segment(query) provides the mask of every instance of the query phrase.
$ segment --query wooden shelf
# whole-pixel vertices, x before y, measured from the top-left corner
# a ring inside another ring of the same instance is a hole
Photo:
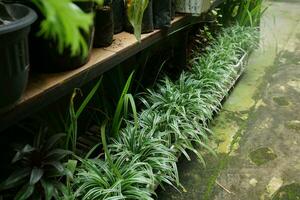
[[[110,47],[104,48],[93,49],[90,60],[87,64],[80,68],[75,70],[62,73],[48,74],[38,74],[32,73],[30,76],[28,86],[23,96],[14,108],[14,109],[0,117],[0,132],[13,124],[37,111],[71,92],[73,88],[80,87],[84,84],[98,77],[105,72],[146,48],[179,31],[181,31],[193,24],[198,22],[200,19],[199,17],[185,16],[179,16],[172,22],[172,26],[167,30],[156,30],[148,34],[142,34],[142,43],[138,43],[133,34],[123,32],[114,36],[114,42]]]

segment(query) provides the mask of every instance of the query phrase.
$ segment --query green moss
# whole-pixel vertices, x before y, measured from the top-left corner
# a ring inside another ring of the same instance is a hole
[[[295,65],[299,64],[300,59],[299,58],[298,56],[295,56],[295,52],[291,51],[282,51],[281,54],[281,59],[284,59],[286,62],[283,64],[295,64]]]
[[[300,184],[296,183],[292,183],[292,184],[281,187],[274,195],[272,199],[273,200],[300,200]]]
[[[290,121],[285,124],[285,125],[288,129],[297,130],[295,131],[300,131],[300,121],[296,120],[292,120],[294,121]]]
[[[280,106],[288,106],[290,104],[285,97],[274,97],[273,100],[275,102]]]
[[[263,147],[263,148],[256,149],[255,151],[251,152],[249,156],[252,162],[256,164],[258,166],[262,165],[277,158],[277,156],[273,151],[273,150],[267,147]]]

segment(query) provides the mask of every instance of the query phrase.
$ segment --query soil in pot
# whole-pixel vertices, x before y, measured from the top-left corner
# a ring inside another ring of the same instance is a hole
[[[94,20],[95,28],[94,47],[106,47],[112,44],[113,40],[114,31],[113,12],[111,7],[109,6],[106,6],[102,7],[96,7],[95,12],[95,16]]]
[[[66,71],[78,68],[82,66],[88,62],[92,48],[94,32],[94,26],[90,27],[89,33],[83,32],[82,33],[88,46],[89,50],[88,54],[84,56],[80,53],[73,57],[69,48],[65,48],[61,54],[58,50],[56,41],[37,36],[37,32],[39,31],[41,20],[42,22],[42,16],[40,15],[38,20],[33,27],[33,29],[30,34],[30,43],[32,44],[30,48],[30,59],[32,66],[32,70],[40,72],[53,73]],[[76,1],[75,4],[79,7],[85,12],[89,13],[93,12],[94,8],[94,3],[89,1]]]
[[[122,32],[124,28],[124,23],[125,11],[125,7],[124,0],[112,0],[113,19],[114,25],[114,33],[116,34]]]
[[[142,23],[142,29],[141,33],[148,33],[154,31],[153,13],[153,1],[151,0],[149,0],[148,6],[144,12]],[[127,16],[126,15],[125,30],[128,32],[133,33],[133,28],[129,21]],[[125,10],[127,10],[126,8]]]
[[[172,16],[172,0],[163,0],[165,1],[157,0],[153,0],[153,13],[154,23],[154,27],[158,29],[165,28],[169,28],[171,24]]]
[[[0,90],[0,113],[7,111],[19,100],[24,90],[25,90],[28,78],[29,67],[28,44],[28,36],[30,29],[31,24],[36,20],[37,16],[35,12],[29,8],[25,6],[18,4],[4,4],[0,3],[0,18],[2,22],[0,25]]]

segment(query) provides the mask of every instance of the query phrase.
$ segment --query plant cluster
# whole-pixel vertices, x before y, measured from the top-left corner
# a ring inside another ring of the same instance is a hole
[[[103,0],[47,0],[0,0],[2,1],[11,3],[12,2],[22,3],[28,5],[34,5],[40,13],[40,17],[42,17],[42,21],[40,25],[40,30],[37,35],[56,41],[59,52],[62,53],[64,49],[69,48],[73,56],[79,54],[88,55],[88,46],[84,38],[84,34],[89,32],[89,30],[93,23],[93,14],[84,12],[77,6],[76,6],[75,2],[94,2],[101,7],[105,1]],[[129,20],[133,27],[136,38],[140,41],[141,33],[141,27],[143,15],[144,11],[148,4],[148,0],[128,0],[128,16]]]
[[[13,190],[19,188],[14,198],[18,200],[29,199],[45,199],[49,200],[53,198],[58,199],[59,193],[63,186],[60,182],[62,179],[72,174],[65,165],[64,161],[66,157],[72,154],[72,152],[58,147],[58,143],[66,134],[57,134],[47,139],[45,138],[47,129],[41,129],[32,146],[30,145],[26,145],[22,148],[18,149],[12,161],[12,166],[14,170],[10,176],[5,181],[0,184],[0,191],[7,190]],[[7,198],[12,199],[9,195]]]
[[[192,55],[194,51],[199,52],[205,52],[207,47],[211,45],[209,44],[216,39],[215,38],[222,29],[223,25],[220,21],[222,17],[222,15],[218,13],[219,9],[220,8],[216,8],[211,10],[205,15],[203,19],[203,23],[200,24],[194,27],[192,34],[190,34],[189,43],[189,47],[188,51],[190,56]]]
[[[223,17],[221,19],[222,23],[228,25],[228,23],[237,23],[242,26],[252,26],[256,27],[259,26],[261,16],[262,16],[266,9],[263,5],[263,0],[225,0],[221,5],[219,9],[218,10],[219,14]]]
[[[157,184],[169,184],[175,187],[180,186],[176,164],[178,154],[183,154],[190,160],[187,149],[196,154],[201,162],[205,164],[198,147],[203,147],[214,153],[207,143],[210,132],[208,128],[208,123],[212,118],[214,113],[220,109],[220,102],[227,93],[238,72],[235,65],[247,51],[253,48],[256,44],[257,31],[253,28],[247,28],[239,26],[235,26],[224,30],[203,56],[196,53],[191,61],[192,67],[191,71],[183,73],[178,81],[173,82],[167,77],[161,80],[155,90],[149,90],[145,96],[140,98],[145,107],[138,115],[138,126],[134,121],[126,120],[126,127],[120,130],[117,135],[109,140],[109,144],[106,144],[106,136],[105,123],[102,127],[101,132],[105,158],[98,157],[93,159],[83,159],[75,180],[75,195],[81,199],[153,199],[154,190]]]
[[[17,152],[13,161],[18,167],[12,175],[0,185],[0,191],[19,191],[14,199],[55,199],[68,200],[81,199],[85,200],[112,199],[153,199],[155,188],[159,185],[168,184],[176,188],[184,188],[180,185],[176,163],[178,157],[181,153],[190,161],[189,152],[195,153],[201,163],[206,165],[199,149],[204,148],[213,153],[212,149],[207,145],[211,132],[208,127],[209,121],[213,118],[213,114],[219,110],[221,100],[227,93],[238,72],[235,65],[247,51],[251,50],[256,44],[258,34],[255,28],[235,26],[223,30],[222,32],[207,50],[205,54],[199,51],[194,52],[190,71],[183,72],[178,80],[174,82],[167,77],[159,81],[155,88],[146,92],[139,98],[144,107],[138,114],[132,94],[128,94],[133,75],[131,74],[124,87],[114,116],[112,117],[110,126],[106,129],[107,121],[101,126],[101,143],[93,148],[84,158],[74,155],[76,151],[77,131],[77,120],[100,86],[102,79],[98,81],[79,108],[75,109],[73,101],[76,93],[72,96],[69,112],[70,117],[65,128],[65,133],[55,135],[48,139],[43,128],[32,146],[27,145]],[[93,153],[100,146],[104,148],[104,154],[98,153],[96,158],[90,158]],[[75,160],[70,160],[71,154],[75,156]],[[133,114],[129,116],[130,108]],[[62,140],[62,136],[67,138]],[[70,149],[72,152],[64,149]]]

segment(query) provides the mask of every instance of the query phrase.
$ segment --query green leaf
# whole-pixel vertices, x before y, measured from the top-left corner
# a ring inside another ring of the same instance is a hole
[[[126,94],[124,98],[125,100],[125,106],[126,110],[125,108],[126,112],[125,115],[129,114],[127,113],[128,111],[128,100],[129,100],[133,115],[135,126],[137,129],[138,127],[138,120],[137,111],[134,99],[132,95],[133,94]]]
[[[124,87],[121,95],[119,99],[115,113],[113,119],[112,126],[112,130],[113,136],[115,139],[118,135],[119,130],[121,123],[121,114],[123,110],[124,104],[124,99],[129,90],[132,80],[134,72],[132,72],[127,80],[127,81]]]
[[[79,108],[76,112],[76,118],[80,118],[79,117],[84,109],[85,109],[88,104],[94,96],[98,89],[101,84],[103,77],[103,75],[100,79],[95,85],[87,96],[82,103]]]
[[[25,169],[20,169],[12,173],[5,181],[0,184],[0,191],[13,188],[18,186],[23,183],[24,183],[25,179],[24,181],[25,178],[30,176],[31,169],[29,168],[23,168]]]
[[[79,161],[76,160],[68,160],[66,168],[72,172],[72,174],[74,174],[77,166],[77,162]]]
[[[142,22],[144,13],[148,5],[149,1],[149,0],[126,0],[127,8],[127,14],[129,21],[133,27],[134,29],[134,34],[137,39],[140,43],[141,39]]]
[[[52,149],[54,146],[61,138],[66,136],[66,134],[64,133],[59,133],[61,134],[56,134],[50,137],[47,141],[45,145],[45,151]]]
[[[64,172],[64,168],[63,164],[57,161],[50,161],[52,162],[47,162],[43,164],[45,165],[49,165],[54,167],[57,171],[61,173]]]
[[[106,129],[107,121],[106,121],[102,124],[101,129],[101,137],[104,150],[105,156],[106,159],[110,166],[111,166],[118,177],[119,178],[121,178],[121,174],[117,168],[115,166],[112,160],[111,156],[109,152],[107,143],[106,138]]]
[[[100,144],[96,144],[85,156],[84,158],[86,159],[90,158],[90,157],[95,150],[100,146]]]
[[[59,52],[62,53],[65,48],[70,48],[72,55],[78,55],[80,54],[84,56],[88,54],[88,47],[82,33],[83,32],[87,33],[89,30],[93,22],[93,14],[89,14],[85,13],[80,9],[70,0],[32,0],[32,1],[39,9],[46,19],[41,23],[40,28],[39,35],[44,37],[49,38],[57,42]]]
[[[17,152],[12,160],[12,164],[17,162],[23,158],[24,154],[30,153],[36,150],[36,149],[32,147],[33,146],[26,144],[28,145],[25,145],[23,149]]]
[[[35,185],[42,177],[44,173],[44,170],[36,167],[34,167],[31,172],[31,174],[29,184],[31,185]]]
[[[77,160],[68,160],[67,165],[66,163],[66,168],[68,172],[66,173],[68,180],[71,179],[73,179],[73,176],[76,170],[77,164]]]
[[[31,185],[28,184],[24,185],[21,189],[16,195],[14,199],[17,200],[25,200],[27,199],[33,194],[34,190],[34,185]]]
[[[67,130],[66,149],[70,149],[69,145],[71,144],[71,150],[74,152],[76,152],[77,135],[77,121],[83,111],[94,96],[98,89],[101,84],[103,76],[100,79],[92,89],[90,92],[81,104],[77,111],[75,111],[74,100],[79,90],[77,89],[75,89],[72,95],[70,100],[69,113],[70,121]]]
[[[45,200],[51,200],[54,194],[54,188],[53,184],[52,184],[49,182],[42,180],[41,179],[41,183],[44,190]]]
[[[62,149],[54,149],[49,152],[47,154],[44,158],[46,160],[51,161],[56,160],[58,161],[69,155],[73,154],[73,152],[71,151],[66,150]]]

